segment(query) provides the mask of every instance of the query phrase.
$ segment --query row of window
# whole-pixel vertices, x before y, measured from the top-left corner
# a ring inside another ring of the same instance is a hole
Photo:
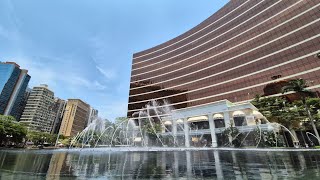
[[[185,72],[192,72],[191,69],[202,69],[211,66],[215,65],[216,70],[220,70],[215,64],[227,61],[219,66],[227,66],[232,67],[238,65],[243,62],[252,60],[254,56],[257,57],[262,57],[283,49],[300,42],[308,38],[313,37],[313,42],[317,41],[316,37],[320,32],[318,27],[320,24],[316,23],[312,25],[309,25],[313,28],[311,32],[300,31],[282,38],[268,45],[263,44],[268,43],[275,38],[268,38],[250,42],[246,45],[242,45],[230,51],[225,54],[224,53],[208,60],[204,61],[204,57],[197,57],[195,62],[183,62],[183,67],[181,64],[173,65],[164,69],[154,72],[143,75],[143,79],[152,79],[153,82],[157,82],[166,80],[172,77],[179,77],[185,74]],[[307,41],[305,45],[297,45],[295,46],[303,49],[304,46],[308,46],[309,41]],[[251,50],[261,45],[263,46],[253,51]],[[199,63],[201,60],[203,62]]]
[[[173,81],[177,84],[167,83],[166,87],[170,88],[167,90],[159,91],[161,87],[153,89],[153,85],[142,89],[130,90],[130,95],[133,95],[147,92],[151,92],[155,90],[158,92],[152,93],[144,94],[137,96],[130,97],[130,102],[146,99],[161,97],[167,94],[170,95],[170,92],[174,94],[183,92],[187,92],[186,89],[191,90],[200,88],[220,83],[224,84],[218,85],[218,86],[223,88],[229,84],[233,85],[237,83],[249,85],[249,81],[251,85],[252,85],[270,81],[272,76],[276,75],[280,73],[284,77],[294,74],[306,71],[316,67],[320,67],[320,61],[312,56],[310,56],[301,60],[292,62],[285,65],[274,68],[248,77],[227,83],[224,83],[223,82],[247,75],[247,74],[254,73],[261,70],[271,67],[270,65],[283,63],[281,58],[270,61],[270,63],[266,63],[270,60],[268,60],[264,63],[260,63],[259,66],[254,66],[250,67],[250,65],[244,67],[237,70],[230,71],[221,75],[219,75],[199,81],[191,83],[171,89],[170,85],[174,86],[185,82],[183,81]],[[200,77],[196,76],[192,78],[191,77],[187,80],[192,81],[197,79]],[[205,76],[211,76],[208,72]]]
[[[227,9],[229,11],[225,11],[223,12],[227,13],[222,16],[226,16],[225,17],[218,21],[216,21],[218,18],[215,13],[212,17],[208,18],[209,23],[215,22],[214,24],[204,30],[201,30],[207,25],[201,24],[202,25],[196,27],[189,31],[200,31],[187,39],[167,48],[163,51],[161,51],[155,52],[149,55],[134,61],[134,62],[141,61],[139,62],[144,61],[144,62],[140,64],[140,66],[149,63],[149,61],[145,61],[147,59],[164,53],[173,49],[176,49],[194,40],[199,38],[204,35],[207,34],[213,30],[218,29],[217,34],[220,34],[228,30],[228,27],[222,27],[221,29],[221,26],[226,26],[226,24],[233,24],[228,22],[234,19],[233,22],[241,22],[245,20],[241,19],[242,18],[253,17],[248,14],[254,15],[258,12],[260,12],[264,7],[264,9],[268,7],[272,4],[276,2],[274,1],[267,1],[263,2],[259,1],[250,1],[249,3],[245,4],[242,7],[238,6],[235,7],[231,5],[235,3],[232,3],[222,9],[223,10]],[[239,15],[242,13],[248,10],[257,4],[258,3],[260,4],[259,5],[247,12],[241,16]],[[184,38],[190,34],[188,32],[176,39],[182,39],[182,37]],[[169,46],[173,43],[173,42],[169,44],[165,43],[158,46],[156,47],[167,47],[163,45],[165,45]],[[282,3],[279,3],[276,7],[280,5]],[[139,53],[138,53],[134,55],[134,58],[137,54],[141,54]],[[150,48],[148,51],[152,52]],[[234,11],[231,13],[229,13],[230,11]],[[288,5],[290,4],[286,3],[288,7]],[[229,14],[227,15],[226,15],[228,12]]]
[[[289,19],[295,15],[305,11],[305,8],[297,10],[291,12],[295,14],[291,14],[286,11],[286,16],[278,16],[273,19],[278,21],[270,20],[260,26],[255,28],[249,32],[246,33],[238,37],[232,41],[227,43],[227,45],[234,44],[238,44],[242,41],[251,38],[255,33],[260,34],[280,23],[288,19]],[[229,39],[235,37],[233,36],[239,34],[239,32],[243,32],[251,27],[248,21],[246,24],[239,27],[233,31],[234,35],[229,34],[225,35],[224,38],[219,38],[214,41],[208,46],[206,45],[207,48],[203,48],[197,49],[187,53],[184,57],[189,57],[189,56],[203,51],[220,43],[222,43]],[[277,31],[289,32],[296,28],[300,23],[298,22],[304,22],[303,20],[307,19],[311,19],[312,14],[306,13],[303,17],[299,17],[297,22],[292,21],[283,26],[279,27]],[[189,50],[192,47],[185,47],[174,52],[174,54],[168,54],[160,58],[158,58],[148,62],[152,63],[162,61],[160,60],[166,59]],[[206,40],[210,40],[214,39],[221,34],[232,28],[232,26],[238,25],[238,23],[243,21],[235,21],[237,22],[230,27],[225,27],[226,29],[221,32],[218,32],[206,37]],[[259,20],[273,15],[277,12],[273,12],[270,16],[263,15],[258,17],[259,18],[249,21],[257,24],[260,22]],[[177,58],[173,58],[173,61],[169,61],[161,63],[161,65],[168,65],[173,62],[177,62]],[[139,73],[138,69],[137,71],[132,72],[133,75]],[[152,66],[152,70],[160,67]],[[145,72],[147,69],[141,69],[141,72]],[[313,14],[317,13],[316,8],[313,12]],[[139,67],[145,66],[140,64],[139,64]],[[274,32],[270,34],[279,34]],[[215,50],[211,52],[220,52]],[[246,16],[247,18],[252,16]],[[290,26],[294,24],[294,27]],[[289,29],[284,31],[283,29]],[[222,49],[226,49],[224,46]],[[244,29],[239,29],[242,27]],[[296,8],[299,6],[295,7]]]

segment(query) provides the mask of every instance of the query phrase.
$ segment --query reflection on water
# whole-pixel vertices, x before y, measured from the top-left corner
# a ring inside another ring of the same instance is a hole
[[[38,151],[0,151],[0,179],[85,179],[95,178],[102,179],[139,179],[162,178],[162,179],[183,177],[188,179],[192,178],[225,179],[267,179],[300,178],[319,178],[320,156],[320,152],[266,152],[244,151],[197,151],[175,152],[104,152],[82,151],[77,152],[45,151],[36,150]]]

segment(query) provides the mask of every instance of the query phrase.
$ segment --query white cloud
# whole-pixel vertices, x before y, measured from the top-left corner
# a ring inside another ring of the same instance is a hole
[[[96,81],[94,81],[93,84],[93,88],[97,90],[102,90],[106,89],[106,86],[101,84],[100,82]]]
[[[106,89],[106,86],[101,84],[101,83],[95,80],[93,81],[91,81],[85,78],[78,75],[79,74],[74,74],[72,75],[67,76],[69,77],[62,79],[68,84],[70,84],[74,86],[81,86],[86,88],[90,90],[102,90]]]
[[[108,80],[110,80],[115,79],[117,74],[116,71],[115,67],[110,67],[110,65],[112,66],[110,62],[107,64],[109,65],[107,69],[105,64],[106,60],[107,58],[108,60],[110,48],[108,46],[107,40],[103,40],[103,35],[99,35],[99,36],[92,37],[88,39],[89,43],[89,46],[92,50],[91,57],[92,55],[92,60],[96,65],[96,69]]]
[[[29,58],[25,57],[16,57],[13,59],[7,59],[7,61],[13,61],[18,63],[22,69],[27,69],[28,71],[28,73],[31,77],[31,82],[30,80],[29,85],[30,87],[35,86],[41,84],[48,84],[50,88],[50,86],[56,86],[59,77],[59,73],[55,71],[49,67],[41,63],[34,60],[30,60]]]
[[[29,58],[14,58],[14,61],[18,63],[22,69],[26,69],[29,71],[28,74],[31,75],[31,80],[28,86],[35,86],[41,84],[48,84],[49,87],[56,88],[64,86],[70,89],[78,89],[82,87],[91,90],[95,90],[99,91],[107,89],[105,88],[107,87],[96,80],[90,80],[80,74],[63,70],[63,65],[59,68],[48,65],[48,63],[43,61],[30,60]]]
[[[104,69],[98,66],[96,66],[97,70],[106,78],[109,79],[107,80],[114,79],[116,76],[116,74],[114,70],[106,69]]]

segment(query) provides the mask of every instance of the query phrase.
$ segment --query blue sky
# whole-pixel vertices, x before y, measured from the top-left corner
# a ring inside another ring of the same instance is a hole
[[[50,89],[54,91],[55,96],[65,99],[72,98],[79,98],[85,101],[98,110],[101,117],[112,120],[116,117],[126,115],[132,57],[133,53],[152,47],[175,37],[195,26],[221,8],[228,0],[146,0],[54,0],[50,1],[36,0],[0,0],[0,61],[16,61],[23,69],[28,69],[31,76],[30,87],[41,84],[48,84]]]

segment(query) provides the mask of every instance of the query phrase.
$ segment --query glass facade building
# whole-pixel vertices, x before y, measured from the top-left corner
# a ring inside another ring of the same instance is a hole
[[[1,91],[0,98],[0,114],[13,116],[18,120],[19,120],[23,111],[24,103],[24,98],[27,86],[31,77],[27,74],[28,72],[27,70],[21,69],[20,70],[20,66],[12,62],[0,62],[0,93]]]
[[[128,117],[144,108],[149,101],[153,99],[160,102],[166,100],[177,109],[202,105],[226,99],[233,102],[241,102],[253,99],[256,94],[264,94],[263,89],[267,84],[298,78],[302,78],[313,83],[308,88],[318,92],[320,88],[320,59],[318,55],[320,51],[320,1],[290,0],[270,0],[266,1],[256,0],[231,0],[221,9],[200,24],[183,34],[162,44],[135,54],[133,56],[128,107]]]

